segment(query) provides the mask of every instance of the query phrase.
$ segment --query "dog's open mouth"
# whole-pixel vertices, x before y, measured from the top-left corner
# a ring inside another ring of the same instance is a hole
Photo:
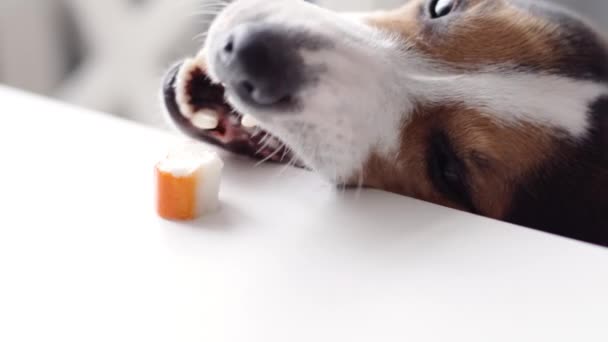
[[[191,137],[220,147],[236,154],[248,156],[254,159],[279,163],[291,163],[302,168],[302,164],[286,146],[286,145],[273,135],[257,126],[257,122],[252,117],[236,112],[226,101],[224,95],[224,89],[221,85],[212,83],[201,66],[188,60],[171,68],[164,80],[163,91],[165,106],[171,119],[181,131]]]

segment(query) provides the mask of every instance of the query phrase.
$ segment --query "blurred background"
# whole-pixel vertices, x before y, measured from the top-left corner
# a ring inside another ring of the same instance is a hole
[[[192,54],[200,47],[204,39],[201,35],[206,29],[221,0],[0,0],[0,83],[57,98],[76,104],[163,128],[164,122],[160,113],[159,88],[162,75],[171,62]],[[580,12],[594,20],[600,28],[608,32],[608,0],[551,0]],[[320,5],[339,10],[364,10],[395,7],[407,0],[318,0]]]

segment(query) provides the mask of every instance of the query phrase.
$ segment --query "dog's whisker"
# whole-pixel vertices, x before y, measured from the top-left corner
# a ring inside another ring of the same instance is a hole
[[[212,10],[217,11],[219,12],[225,8],[228,4],[212,3],[206,3],[198,5],[191,2],[183,2],[179,3],[176,3],[176,6],[180,6],[192,9],[193,6],[197,6],[194,12],[189,12],[192,13],[196,13],[200,11],[205,11]]]
[[[221,11],[221,10],[219,11],[203,11],[199,12],[191,13],[187,15],[187,18],[199,17],[208,16],[217,16]]]
[[[196,35],[195,37],[199,38],[201,37],[205,37],[210,33],[207,31],[203,31],[205,32],[202,32]]]
[[[210,13],[214,14],[218,14],[224,10],[226,6],[227,5],[219,4],[213,4],[209,5],[203,6],[197,10],[190,13],[189,16],[196,16],[204,14],[210,14]]]
[[[228,1],[214,1],[206,0],[204,3],[204,5],[221,5],[225,6],[230,4],[229,3]]]
[[[273,138],[269,133],[266,133],[266,136],[261,139],[259,143],[262,146],[255,152],[256,156],[258,154],[265,149],[268,148]]]
[[[290,150],[286,145],[284,142],[283,147],[283,153],[280,160],[283,161],[290,151]]]
[[[270,134],[268,132],[264,132],[264,136],[262,137],[258,143],[258,145],[262,145],[266,143],[270,137]]]
[[[191,39],[194,41],[200,40],[204,41],[207,37],[208,35],[208,31],[207,31],[200,34],[198,34]]]
[[[214,0],[204,0],[201,5],[202,6],[207,6],[212,5],[210,6],[217,5],[221,5],[226,6],[230,4],[230,1]]]
[[[286,145],[286,149],[288,154],[290,155],[290,159],[285,165],[282,169],[280,173],[284,173],[288,168],[293,167],[295,166],[298,160],[298,159],[294,152],[291,148]]]
[[[270,139],[270,134],[268,132],[264,132],[264,136],[259,140],[258,144],[259,146],[263,145],[267,143],[268,139]]]
[[[281,148],[278,148],[266,157],[257,163],[256,162],[255,167],[257,167],[263,164],[274,157],[280,152]]]
[[[285,172],[287,170],[295,166],[295,161],[296,159],[293,155],[290,159],[290,161],[284,165],[283,166],[279,171],[278,174],[278,176],[282,176]]]
[[[282,166],[276,174],[275,177],[278,178],[282,177],[285,173],[285,171],[295,166],[296,161],[297,159],[293,153],[293,151],[284,143],[282,147],[283,151],[283,156],[281,157],[281,161],[285,160],[285,159],[289,154],[290,158],[289,161],[283,164]]]
[[[219,16],[219,12],[213,12],[209,11],[211,12],[192,13],[188,15],[187,14],[187,18],[201,18],[204,20],[211,20],[217,16],[218,14]]]
[[[286,170],[295,167],[299,160],[298,158],[292,149],[287,146],[287,144],[284,144],[285,151],[284,153],[285,155],[289,155],[290,157],[289,161],[282,167],[278,174],[280,176],[284,174]]]
[[[214,6],[207,6],[200,8],[196,11],[193,13],[198,13],[206,11],[220,11],[224,9],[226,7],[222,5],[216,5]]]
[[[203,3],[203,5],[218,5],[218,4],[226,6],[230,4],[230,1],[215,0],[215,1],[208,0],[204,0]]]
[[[209,4],[202,6],[198,9],[202,9],[217,8],[223,8],[227,5],[219,4]]]

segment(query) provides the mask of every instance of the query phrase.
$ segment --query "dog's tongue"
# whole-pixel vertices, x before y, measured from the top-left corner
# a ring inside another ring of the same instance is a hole
[[[256,159],[284,163],[292,162],[295,158],[280,140],[255,125],[256,121],[249,116],[244,116],[234,110],[226,101],[224,95],[224,89],[221,85],[212,83],[206,74],[204,63],[194,59],[189,59],[178,65],[174,66],[166,77],[164,88],[165,103],[170,115],[179,128],[186,134],[199,140],[214,144],[234,153],[251,157]]]

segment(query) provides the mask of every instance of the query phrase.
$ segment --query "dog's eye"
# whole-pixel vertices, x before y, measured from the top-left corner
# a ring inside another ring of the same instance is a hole
[[[447,15],[453,11],[455,0],[430,0],[429,14],[432,19],[440,18]]]
[[[474,211],[473,203],[471,199],[466,174],[466,166],[462,160],[456,154],[448,138],[444,133],[439,132],[432,135],[429,145],[427,157],[428,171],[429,178],[436,189],[443,195],[453,201],[462,205],[471,211]]]

